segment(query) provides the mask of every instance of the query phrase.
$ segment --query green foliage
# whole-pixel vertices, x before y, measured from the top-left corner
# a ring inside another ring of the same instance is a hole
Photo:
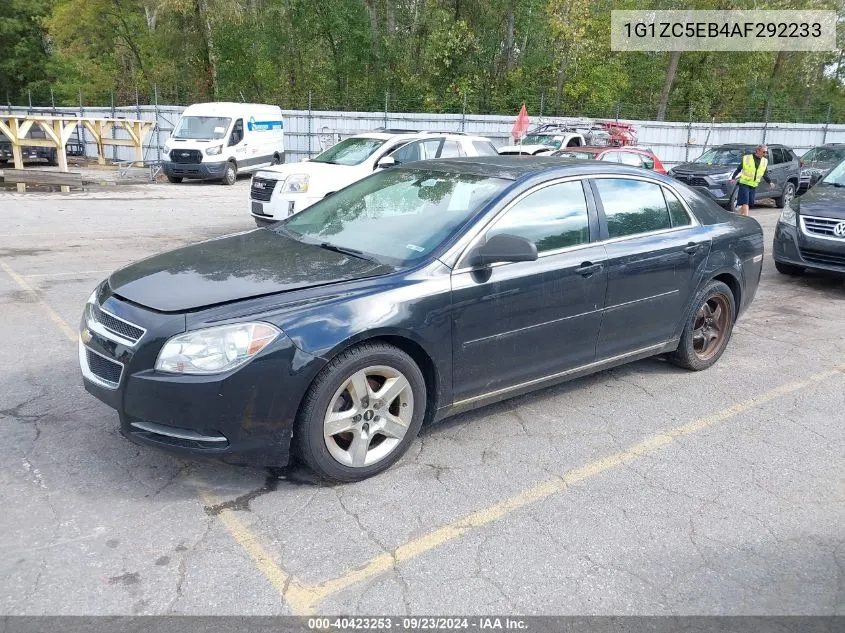
[[[47,104],[51,87],[59,102],[77,104],[81,92],[85,104],[134,103],[136,88],[141,102],[151,102],[155,86],[160,103],[185,103],[216,99],[270,102],[286,108],[313,109],[378,110],[408,111],[516,113],[525,102],[531,116],[553,114],[654,119],[664,90],[668,90],[667,119],[760,120],[768,109],[773,120],[825,121],[845,119],[844,69],[840,53],[682,53],[673,80],[666,81],[669,53],[617,53],[610,50],[610,10],[617,8],[671,8],[668,0],[229,0],[6,0],[0,19],[0,97],[24,104],[31,89],[34,102]],[[696,8],[731,8],[756,4],[751,0],[695,0]],[[845,10],[828,0],[808,0],[807,7]],[[772,7],[788,8],[790,0],[773,0]]]

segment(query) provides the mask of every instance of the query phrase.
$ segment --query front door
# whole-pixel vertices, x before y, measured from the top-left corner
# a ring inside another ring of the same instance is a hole
[[[691,294],[697,288],[710,248],[710,241],[705,229],[694,223],[684,206],[671,190],[651,181],[629,177],[593,179],[601,224],[602,236],[606,239],[608,278],[607,298],[597,349],[597,360],[615,357],[665,343],[673,338]]]
[[[532,262],[495,264],[489,267],[469,269],[459,262],[452,277],[453,301],[453,373],[455,401],[465,400],[593,362],[606,289],[605,248],[595,242],[598,236],[598,224],[594,209],[589,210],[582,182],[575,180],[541,186],[516,201],[489,229],[481,242],[496,234],[504,233],[526,237],[536,244],[540,258]]]

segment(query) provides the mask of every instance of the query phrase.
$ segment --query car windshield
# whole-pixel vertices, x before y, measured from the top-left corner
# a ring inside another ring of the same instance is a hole
[[[837,162],[845,158],[845,150],[829,148],[813,148],[806,153],[802,158],[803,161],[808,162],[823,162],[828,163]]]
[[[587,160],[596,158],[596,153],[592,152],[574,151],[568,151],[559,151],[554,153],[553,155],[568,158],[573,158],[583,160]]]
[[[204,116],[183,116],[180,120],[173,134],[173,138],[180,139],[214,140],[221,139],[225,136],[231,122],[231,118]]]
[[[843,161],[837,164],[824,178],[821,182],[828,184],[835,185],[840,187],[845,186],[845,159]]]
[[[316,162],[345,165],[349,166],[359,164],[365,160],[378,150],[386,141],[382,139],[372,138],[348,138],[338,143],[310,160]]]
[[[526,135],[523,139],[521,145],[544,145],[556,148],[560,148],[562,142],[562,138],[556,138],[551,135],[541,135],[536,134],[532,135]]]
[[[408,265],[426,257],[470,220],[481,207],[509,184],[508,180],[471,174],[415,169],[394,168],[374,174],[335,193],[271,229],[304,241],[359,251],[384,263],[397,266]]]
[[[712,149],[707,151],[694,161],[694,163],[721,166],[733,166],[741,164],[743,155],[748,152],[740,148],[732,148],[730,149]]]

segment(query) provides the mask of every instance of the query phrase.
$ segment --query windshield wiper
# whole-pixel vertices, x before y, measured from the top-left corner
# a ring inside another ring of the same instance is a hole
[[[322,248],[343,254],[350,255],[357,258],[376,263],[381,264],[378,260],[373,257],[366,254],[359,250],[340,246],[326,242],[322,242],[318,244]]]

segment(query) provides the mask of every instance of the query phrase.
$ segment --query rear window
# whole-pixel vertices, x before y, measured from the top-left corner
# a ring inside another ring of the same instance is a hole
[[[472,141],[473,146],[479,156],[495,156],[499,154],[495,147],[491,142],[487,141]]]

